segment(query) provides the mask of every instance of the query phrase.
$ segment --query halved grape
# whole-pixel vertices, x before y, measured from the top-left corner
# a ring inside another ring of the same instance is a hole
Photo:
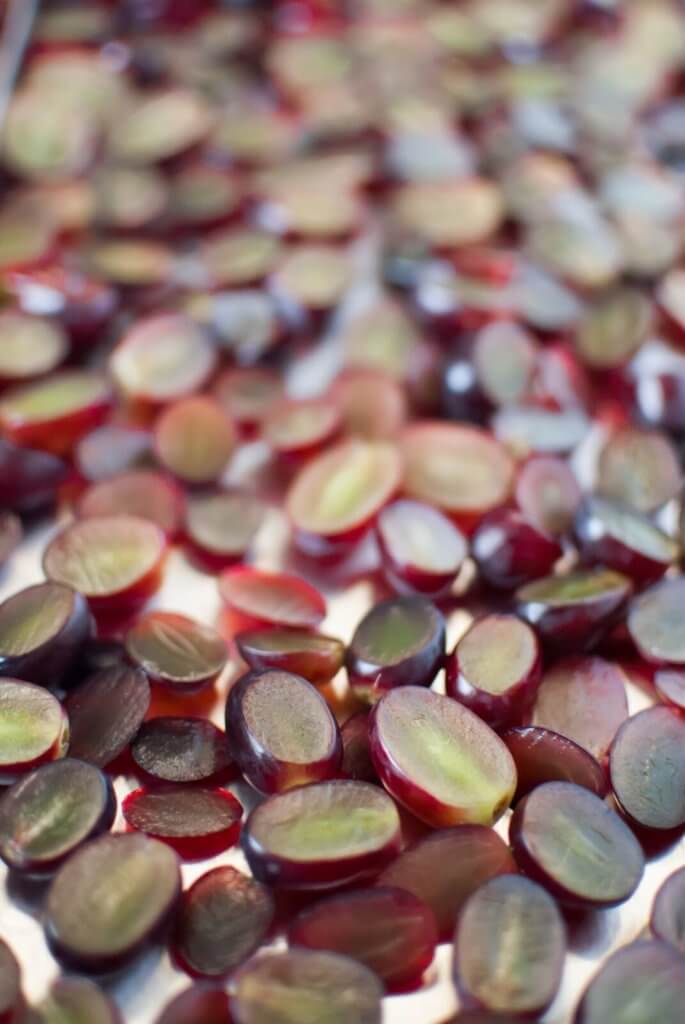
[[[169,214],[174,229],[179,230],[215,227],[231,219],[239,212],[243,197],[239,182],[230,174],[223,170],[204,163],[198,163],[182,167],[172,179],[169,200]]]
[[[111,477],[122,475],[143,465],[150,459],[152,450],[150,434],[144,430],[112,424],[107,424],[86,434],[79,442],[74,451],[74,461],[79,474],[89,483],[96,483]]]
[[[484,513],[505,503],[513,486],[514,464],[506,449],[485,432],[469,426],[425,421],[406,427],[401,439],[401,449],[405,464],[404,468],[403,489],[409,496],[437,507],[452,517],[465,529],[470,529]]]
[[[408,401],[401,384],[390,375],[377,369],[347,369],[334,379],[331,390],[336,406],[340,409],[345,432],[368,441],[390,440],[398,436],[408,417]]]
[[[53,501],[59,487],[67,477],[67,465],[61,459],[46,452],[17,446],[0,438],[0,506],[18,511],[28,512],[37,510]]]
[[[641,512],[653,512],[678,492],[681,484],[681,471],[678,456],[673,443],[662,433],[632,426],[626,426],[613,433],[600,452],[597,469],[598,491],[604,495],[624,501]]]
[[[330,681],[342,666],[344,658],[344,646],[341,641],[335,638],[302,630],[272,628],[238,633],[234,639],[240,655],[250,668],[259,670],[274,669],[295,673],[315,685],[322,685]]]
[[[343,748],[343,754],[341,770],[343,776],[354,780],[377,783],[379,779],[371,757],[369,734],[369,711],[361,711],[351,716],[341,727],[341,737]]]
[[[663,943],[643,940],[624,946],[611,955],[590,982],[576,1010],[574,1024],[645,1024],[652,1024],[657,1020],[662,1024],[680,1024],[685,993],[685,962],[680,954]]]
[[[67,751],[70,724],[66,713],[56,698],[43,687],[11,678],[0,680],[0,782],[6,784],[46,762],[53,761],[64,757]]]
[[[445,655],[445,622],[441,613],[427,598],[416,596],[393,598],[379,603],[369,610],[358,625],[346,651],[346,665],[350,682],[356,692],[369,701],[376,701],[386,690],[407,685],[430,685],[443,663]]]
[[[678,546],[675,541],[654,525],[646,515],[619,501],[596,496],[585,497],[578,509],[575,518],[575,533],[583,560],[590,563],[598,563],[623,573],[641,585],[652,582],[664,574],[667,569],[677,558]]]
[[[303,183],[284,184],[265,195],[257,214],[260,224],[269,230],[302,244],[292,253],[306,252],[308,258],[313,260],[318,256],[323,262],[328,254],[336,251],[332,245],[316,244],[342,242],[347,241],[356,234],[360,226],[362,210],[358,195],[351,190],[333,189],[325,181],[315,191]],[[343,258],[348,262],[347,258],[343,252]]]
[[[54,371],[64,360],[68,352],[68,340],[58,324],[49,320],[28,315],[19,311],[8,309],[0,312],[0,380],[4,384],[22,382]]]
[[[114,969],[128,960],[157,934],[170,915],[180,895],[181,883],[178,858],[165,844],[141,835],[113,835],[101,837],[85,845],[68,859],[52,881],[45,904],[45,927],[47,940],[55,955],[66,964],[88,972]]]
[[[140,617],[125,635],[126,651],[132,663],[143,670],[150,680],[183,693],[192,693],[216,680],[227,664],[228,652],[224,640],[214,629],[183,615],[169,612],[150,612]]]
[[[275,299],[270,293],[257,288],[202,294],[189,300],[191,313],[197,308],[203,319],[208,322],[221,351],[241,366],[248,367],[274,355],[286,338],[286,329]],[[233,374],[229,369],[226,375]]]
[[[682,669],[663,667],[654,671],[653,684],[658,695],[663,702],[681,711],[685,711],[685,673]]]
[[[119,515],[79,520],[67,527],[50,542],[43,555],[43,569],[49,579],[69,585],[86,597],[92,610],[97,613],[119,612],[141,606],[160,585],[163,562],[166,551],[166,539],[162,530],[151,522],[134,516]]]
[[[552,781],[566,781],[582,786],[601,797],[606,795],[608,784],[604,769],[592,754],[574,741],[559,733],[539,726],[514,727],[500,734],[511,754],[517,767],[517,789],[515,797],[517,801],[541,784]]]
[[[111,404],[112,396],[108,380],[98,372],[82,370],[63,370],[49,376],[43,380],[12,389],[0,399],[0,426],[6,438],[23,446],[35,446],[57,455],[67,455],[80,437],[103,421]]]
[[[349,288],[352,277],[352,266],[349,255],[339,247],[310,244],[297,246],[291,249],[280,263],[271,281],[274,293],[282,308],[285,319],[296,329],[304,331],[316,329],[325,326],[328,316],[342,300]]]
[[[639,843],[622,818],[597,796],[581,786],[566,782],[548,782],[536,788],[518,803],[510,823],[510,840],[515,857],[522,870],[550,890],[562,904],[574,907],[609,907],[622,903],[632,895],[640,881],[644,870],[644,857]]]
[[[503,215],[503,204],[501,194],[493,183],[483,178],[465,178],[459,180],[410,182],[397,190],[392,201],[393,216],[403,229],[416,235],[435,248],[446,249],[483,242],[497,230]]]
[[[231,1008],[236,1024],[267,1024],[277,1021],[281,1024],[318,1024],[325,1019],[328,1024],[381,1024],[383,986],[372,972],[354,960],[327,952],[293,949],[285,953],[264,955],[249,962],[237,972],[232,982]]]
[[[651,932],[658,939],[662,940],[681,952],[685,952],[685,869],[681,868],[672,873],[662,884],[656,894],[652,908],[650,923]]]
[[[490,614],[476,621],[461,638],[447,662],[446,693],[469,708],[490,725],[495,728],[517,721],[533,703],[542,672],[542,662],[539,644],[534,631],[524,622],[515,616],[503,614]]]
[[[266,507],[261,500],[251,495],[238,492],[228,492],[206,495],[199,495],[189,498],[186,507],[185,532],[192,553],[199,562],[211,568],[219,569],[242,558],[247,552],[266,516]]]
[[[276,236],[250,227],[243,227],[216,232],[203,240],[199,252],[200,265],[204,271],[208,286],[212,288],[241,288],[261,284],[277,267],[282,257],[282,245]]]
[[[20,1024],[25,1010],[25,1004],[21,987],[21,968],[11,949],[4,940],[0,939],[0,1021],[4,1024]]]
[[[685,577],[677,577],[657,583],[633,600],[627,618],[627,626],[629,634],[640,654],[649,662],[657,663],[685,664],[685,633],[682,628],[685,621]]]
[[[70,727],[69,755],[104,768],[124,751],[137,733],[149,708],[150,700],[150,688],[146,676],[141,671],[119,663],[95,672],[68,694],[64,706],[69,715]]]
[[[177,785],[158,789],[141,788],[129,793],[122,803],[122,813],[129,829],[144,833],[171,845],[184,860],[203,859],[214,856],[234,845],[238,839],[243,807],[229,791],[220,788],[190,787]]]
[[[654,313],[652,304],[645,292],[633,287],[619,287],[603,296],[589,309],[580,324],[577,337],[577,350],[584,364],[595,370],[605,370],[620,367],[631,358],[647,338],[653,327]]]
[[[166,1004],[160,1015],[156,1020],[156,1024],[197,1024],[199,1020],[204,1024],[232,1024],[229,1006],[229,996],[221,989],[198,984],[190,987]]]
[[[416,686],[405,686],[389,691],[373,709],[370,725],[371,752],[375,766],[386,788],[417,817],[435,827],[469,823],[490,824],[497,820],[510,804],[516,785],[516,768],[509,752],[497,735],[478,717],[456,701]]]
[[[284,385],[280,377],[273,370],[259,367],[229,369],[220,374],[214,383],[213,394],[222,406],[244,433],[250,434],[264,421],[273,403],[281,399],[284,394]]]
[[[0,676],[10,676],[52,687],[58,686],[78,657],[92,630],[92,622],[86,601],[81,594],[59,583],[45,582],[21,590],[0,604]]]
[[[558,536],[567,532],[572,525],[576,509],[581,499],[581,490],[572,469],[568,463],[560,457],[539,455],[528,459],[520,469],[518,474],[515,493],[516,500],[525,517],[539,529],[553,536]]]
[[[413,894],[401,888],[378,887],[354,891],[327,897],[301,912],[290,925],[287,936],[290,946],[329,951],[351,957],[368,967],[390,988],[402,987],[417,982],[432,961],[438,939],[437,925],[431,909]]]
[[[557,732],[578,744],[599,760],[604,761],[617,730],[628,716],[625,674],[619,666],[598,657],[570,657],[558,661],[547,670],[539,688],[532,718],[533,724]]]
[[[402,472],[400,454],[388,443],[351,440],[339,444],[310,461],[297,475],[288,492],[286,499],[286,510],[294,527],[302,535],[338,541],[355,542],[372,523],[378,512],[400,486]]]
[[[131,755],[134,763],[149,779],[160,782],[183,783],[207,782],[225,776],[232,763],[226,737],[222,730],[209,721],[198,718],[169,717],[155,717],[143,723],[131,745]]]
[[[168,246],[154,240],[141,238],[113,237],[95,242],[87,251],[87,269],[95,276],[103,280],[109,285],[118,289],[129,300],[143,304],[145,299],[157,299],[169,285],[174,267],[174,253]]]
[[[530,386],[535,365],[536,343],[531,334],[514,321],[496,320],[479,330],[474,339],[472,356],[479,387],[488,403],[495,407],[506,406],[524,399]]]
[[[236,433],[232,422],[217,401],[207,396],[198,395],[178,400],[165,410],[156,422],[154,431],[156,451],[162,466],[187,484],[208,484],[217,481],[226,467],[236,446]]]
[[[433,909],[441,939],[451,938],[462,907],[471,894],[486,881],[497,876],[517,872],[517,866],[506,844],[494,830],[480,825],[460,825],[455,827],[436,831],[422,838],[413,846],[401,853],[377,878],[380,885],[398,887],[412,893]]]
[[[357,781],[335,780],[300,787],[269,797],[250,814],[243,829],[242,843],[245,855],[254,876],[267,884],[296,889],[321,889],[355,881],[378,871],[396,855],[401,845],[400,819],[396,806],[390,797],[376,786]]]
[[[340,413],[330,399],[283,400],[273,405],[263,424],[263,436],[279,456],[295,459],[310,456],[317,453],[335,438],[340,429]]]
[[[517,613],[534,627],[543,641],[560,648],[569,649],[587,649],[597,642],[614,623],[625,607],[631,592],[631,584],[626,576],[611,570],[599,568],[575,571],[562,576],[547,576],[519,588],[515,595]]]
[[[15,91],[7,110],[3,144],[3,161],[16,175],[40,182],[49,182],[78,176],[86,171],[94,156],[95,144],[95,125],[88,109],[77,110],[64,104],[54,104],[54,108],[49,114],[41,90],[37,88],[25,88]]]
[[[235,760],[246,779],[257,789],[266,793],[278,792],[311,782],[317,782],[334,777],[339,772],[342,756],[341,738],[335,718],[320,693],[302,677],[282,670],[250,671],[232,685],[226,704],[226,732]]]
[[[566,949],[566,932],[563,920],[555,902],[544,889],[529,879],[516,875],[502,875],[486,882],[470,896],[461,911],[454,940],[454,976],[463,1002],[467,1006],[482,1007],[494,1012],[527,1015],[544,1012],[559,988]]]
[[[220,977],[232,971],[251,955],[262,943],[268,934],[275,912],[274,901],[270,890],[261,883],[229,866],[221,866],[201,875],[183,895],[175,926],[173,950],[183,967],[193,976],[206,977]]]
[[[498,441],[523,454],[530,452],[560,454],[570,453],[581,443],[589,431],[591,423],[583,409],[574,407],[556,409],[530,404],[504,407],[495,414],[492,421],[492,430]]]
[[[611,747],[609,765],[612,788],[619,803],[631,820],[646,829],[675,829],[685,824],[685,723],[676,711],[662,706],[646,709],[626,721],[617,732]]]
[[[219,577],[219,591],[228,613],[231,634],[250,628],[260,628],[271,625],[299,628],[313,628],[321,622],[326,613],[325,601],[320,592],[300,577],[285,573],[268,572],[250,567],[226,569]]]
[[[66,976],[55,979],[47,994],[33,1011],[35,1015],[35,1024],[107,1024],[122,1024],[122,1019],[116,1005],[101,987],[86,978]]]
[[[161,216],[167,206],[168,192],[164,177],[152,168],[134,168],[112,165],[104,165],[95,173],[94,182],[95,221],[106,230],[134,232],[158,225]]]
[[[58,317],[61,324],[68,334],[73,345],[79,348],[92,342],[116,311],[118,300],[115,290],[105,282],[85,274],[71,266],[66,267],[58,263],[52,263],[44,267],[39,266],[9,273],[7,284],[22,310],[28,314],[41,316],[50,314]],[[58,215],[68,213],[69,196],[56,189],[53,201],[58,204]],[[87,184],[81,181],[70,183],[62,188],[86,186],[85,205],[89,206],[90,198]],[[84,202],[77,191],[75,197],[77,217]]]
[[[130,399],[159,404],[165,403],[191,394],[202,387],[214,368],[217,354],[203,331],[191,319],[179,314],[160,314],[139,320],[115,348],[109,364],[112,375],[119,388]]]
[[[199,93],[178,87],[163,89],[153,92],[145,92],[131,98],[131,104],[124,117],[117,119],[108,140],[108,151],[116,159],[128,164],[145,165],[167,160],[189,149],[201,141],[208,133],[212,125],[212,114],[206,102]]]
[[[116,800],[111,781],[96,767],[71,758],[63,759],[43,765],[19,780],[5,793],[0,803],[0,856],[11,869],[32,874],[50,874],[82,843],[111,827],[116,813]]]
[[[451,520],[438,510],[422,502],[404,499],[386,506],[379,514],[376,525],[376,533],[383,558],[386,577],[396,590],[421,593],[431,596],[438,596],[448,590],[456,577],[467,554],[465,538]]]
[[[530,522],[516,509],[505,508],[494,510],[483,517],[472,538],[472,553],[482,577],[492,586],[506,590],[512,590],[530,581],[548,575],[562,554],[562,548],[556,539],[542,532]]]
[[[178,487],[161,473],[145,469],[133,469],[109,477],[91,485],[80,499],[76,509],[78,517],[95,518],[123,515],[133,516],[154,522],[171,538],[178,532],[183,514],[184,498]]]

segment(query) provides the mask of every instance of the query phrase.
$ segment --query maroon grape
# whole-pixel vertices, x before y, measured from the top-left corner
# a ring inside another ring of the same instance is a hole
[[[559,457],[539,455],[528,459],[519,470],[515,494],[517,502],[527,520],[541,531],[556,537],[566,533],[572,525],[577,507],[581,500],[581,489],[568,462]]]
[[[528,582],[548,575],[562,554],[562,548],[556,539],[543,533],[515,509],[497,509],[483,518],[475,532],[472,541],[472,553],[482,577],[491,585],[504,590],[513,590]]]
[[[656,692],[662,701],[681,711],[685,711],[685,673],[682,669],[663,667],[655,671],[653,681]]]
[[[631,585],[628,578],[614,571],[598,568],[571,572],[564,576],[547,576],[519,588],[515,595],[517,613],[534,627],[542,639],[551,646],[566,650],[588,649],[598,642],[623,611],[630,595]]]
[[[90,483],[95,483],[133,471],[145,465],[152,458],[152,443],[150,434],[145,430],[111,424],[106,424],[83,436],[74,450],[74,462],[80,476]]]
[[[509,729],[500,735],[511,753],[517,767],[517,788],[515,796],[515,802],[542,783],[553,781],[567,781],[584,787],[601,797],[605,796],[608,786],[606,774],[599,762],[585,749],[567,737],[551,730],[537,726],[527,726]]]
[[[677,544],[654,525],[647,516],[617,501],[597,496],[585,498],[578,509],[575,521],[575,532],[582,559],[589,564],[601,564],[623,573],[641,586],[660,578],[676,559],[678,552]]]
[[[348,718],[341,728],[341,737],[343,749],[343,755],[341,769],[344,776],[355,780],[378,783],[378,776],[373,763],[370,749],[369,726],[370,715],[368,711],[361,711]]]
[[[251,668],[256,670],[277,669],[302,676],[314,685],[322,685],[329,682],[343,665],[345,649],[341,641],[335,638],[302,630],[272,628],[260,630],[249,630],[237,634],[234,639],[241,656]]]
[[[190,497],[186,504],[185,535],[191,552],[197,562],[212,569],[220,569],[242,559],[248,552],[266,516],[266,505],[256,497],[238,492],[222,492],[208,495],[199,494]]]
[[[102,767],[106,766],[125,750],[138,731],[148,710],[150,702],[150,688],[146,676],[139,670],[126,665],[116,664],[111,667],[102,669],[87,678],[77,687],[70,692],[65,701],[70,723],[69,755]]]
[[[617,732],[611,747],[609,765],[612,788],[619,804],[632,821],[646,829],[668,830],[681,827],[685,822],[685,723],[675,710],[661,706],[649,708],[628,719]]]
[[[140,788],[129,793],[122,803],[122,812],[128,828],[145,833],[170,845],[186,860],[203,859],[220,853],[234,845],[238,839],[243,807],[229,791],[218,788],[175,786],[170,785],[163,788]]]
[[[232,764],[232,760],[225,734],[211,722],[200,718],[169,717],[155,717],[143,723],[131,745],[131,756],[136,767],[150,779],[158,782],[181,783],[205,782],[220,779],[226,775]]]
[[[146,469],[131,469],[92,484],[81,497],[76,510],[79,517],[90,518],[118,515],[134,516],[151,521],[161,528],[170,538],[178,534],[183,514],[183,497],[177,486],[161,473]]]
[[[53,502],[60,486],[65,480],[68,472],[66,463],[56,456],[44,451],[16,446],[6,439],[0,438],[0,507],[7,508],[22,512],[34,511]]]
[[[226,609],[226,623],[231,635],[244,630],[272,625],[296,628],[313,628],[321,622],[326,613],[325,600],[316,588],[297,576],[285,573],[272,573],[249,567],[238,567],[225,570],[219,577],[219,592]]]
[[[458,574],[467,552],[465,538],[453,523],[441,512],[424,503],[405,499],[394,502],[383,509],[378,516],[376,531],[383,558],[386,577],[395,591],[409,593],[415,592],[436,597],[448,590]]]
[[[144,671],[150,680],[180,693],[192,693],[214,682],[227,664],[228,654],[225,642],[217,631],[184,615],[157,611],[141,616],[127,632],[124,640],[127,653],[132,663]]]
[[[64,585],[48,581],[19,591],[0,605],[0,676],[10,676],[52,687],[59,686],[80,654],[93,628],[87,603],[81,594]]]
[[[196,984],[185,990],[166,1005],[157,1019],[155,1024],[196,1024],[200,1021],[204,1024],[233,1024],[229,1006],[229,996],[221,989],[204,985]]]

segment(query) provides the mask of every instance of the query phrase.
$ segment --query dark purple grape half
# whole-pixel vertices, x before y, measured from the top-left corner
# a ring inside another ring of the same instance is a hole
[[[192,693],[215,681],[226,665],[228,658],[226,643],[216,630],[184,615],[168,612],[154,611],[141,616],[127,632],[124,640],[127,653],[132,663],[144,671],[150,680],[180,693]]]
[[[370,750],[369,729],[369,711],[361,711],[348,718],[341,728],[341,736],[343,748],[343,756],[341,769],[344,776],[360,781],[378,783],[379,779],[373,763]]]
[[[250,667],[255,670],[278,669],[300,675],[314,685],[322,685],[330,681],[343,665],[345,649],[341,641],[335,638],[303,630],[271,628],[260,630],[250,630],[237,634],[234,639],[240,654]]]
[[[0,605],[0,676],[11,676],[51,687],[58,686],[78,656],[92,629],[92,622],[87,603],[83,596],[65,585],[48,581],[19,591]]]
[[[149,708],[150,700],[150,688],[145,674],[139,670],[126,665],[114,665],[96,672],[69,693],[65,701],[65,708],[68,713],[71,730],[69,748],[70,757],[80,758],[100,767],[105,767],[126,749],[137,733]]]
[[[386,691],[396,687],[408,685],[430,685],[443,663],[445,652],[445,623],[442,615],[428,599],[417,596],[388,599],[374,606],[364,617],[357,627],[347,650],[346,665],[350,682],[356,692],[372,701],[377,700]]]
[[[656,527],[646,515],[616,500],[597,496],[590,496],[583,501],[577,511],[575,521],[575,534],[582,559],[589,564],[601,564],[624,574],[641,586],[660,578],[677,557],[678,549],[677,543]]]
[[[68,859],[52,881],[45,904],[45,927],[47,940],[54,954],[63,962],[86,972],[110,970],[120,966],[134,955],[150,940],[154,938],[173,910],[180,894],[181,883],[178,858],[170,848],[163,843],[143,835],[112,835],[101,837],[85,845]]]
[[[566,949],[566,937],[564,923],[555,901],[540,885],[519,875],[502,875],[486,882],[471,895],[461,911],[454,940],[454,969],[455,981],[465,1006],[485,1008],[496,1013],[527,1015],[544,1011],[556,994],[559,986]]]
[[[287,953],[269,954],[255,958],[240,969],[233,978],[231,1008],[236,1024],[320,1024],[325,1020],[327,1024],[381,1024],[383,986],[373,973],[358,962],[333,953],[292,948]]]
[[[0,1024],[20,1024],[25,1005],[22,993],[21,980],[21,968],[11,949],[4,940],[0,939]]]
[[[604,760],[617,730],[629,715],[625,684],[627,680],[623,671],[618,665],[597,657],[570,657],[559,660],[547,671],[538,690],[532,718],[533,724],[561,734],[585,749],[600,761]]]
[[[5,678],[0,683],[0,783],[12,783],[17,778],[41,765],[64,757],[69,743],[69,720],[65,711],[56,698],[44,688],[16,679]]]
[[[54,981],[47,994],[34,1010],[35,1024],[76,1024],[122,1024],[122,1018],[115,1004],[102,988],[86,978],[64,976]]]
[[[185,990],[166,1005],[156,1020],[156,1024],[224,1024],[233,1024],[229,1007],[229,996],[221,989],[204,985],[196,984]]]
[[[405,499],[396,501],[382,509],[376,522],[376,532],[382,555],[386,575],[393,588],[402,593],[418,592],[431,596],[442,594],[449,588],[456,577],[467,554],[466,539],[446,515],[429,505]]]
[[[243,807],[230,791],[218,788],[170,786],[158,789],[142,788],[129,793],[122,803],[122,813],[129,829],[144,833],[171,845],[185,861],[213,856],[233,846],[238,839]]]
[[[267,884],[289,888],[318,889],[349,883],[378,871],[397,854],[401,844],[400,819],[396,806],[390,797],[375,785],[348,780],[334,780],[300,787],[269,797],[250,814],[243,829],[242,843],[246,858],[254,876]]]
[[[574,571],[563,576],[548,576],[519,588],[515,595],[517,613],[534,627],[543,641],[556,647],[571,650],[586,649],[596,643],[615,621],[625,606],[632,590],[628,578],[612,570],[598,568]]]
[[[525,873],[545,886],[562,904],[578,907],[611,907],[623,902],[632,895],[641,879],[644,868],[644,857],[640,845],[627,825],[605,802],[585,788],[566,782],[550,782],[537,787],[518,803],[510,824],[510,839],[515,858]]]
[[[110,779],[95,766],[69,757],[38,768],[15,783],[0,800],[0,857],[13,870],[33,874],[47,874],[53,872],[81,843],[111,828],[116,812],[116,799]]]
[[[658,582],[634,599],[631,605],[627,619],[628,631],[639,653],[649,662],[658,663],[685,664],[685,576]]]
[[[131,745],[131,755],[135,764],[147,777],[158,782],[185,783],[205,782],[225,776],[232,763],[225,734],[210,721],[198,718],[172,717],[153,718],[143,723]]]
[[[587,987],[576,1010],[573,1024],[656,1024],[682,1024],[685,1001],[685,960],[680,953],[661,942],[645,940],[632,943],[616,951],[603,965]]]
[[[438,939],[437,925],[432,910],[412,893],[398,888],[377,887],[368,889],[350,891],[328,897],[301,912],[288,928],[289,945],[334,952],[350,957],[366,965],[390,988],[403,987],[416,982],[432,961]]]
[[[536,726],[524,726],[510,729],[500,735],[511,753],[517,767],[517,786],[515,802],[545,782],[558,781],[570,782],[588,789],[601,797],[606,795],[608,784],[605,771],[595,757],[572,740],[552,730]]]
[[[446,693],[474,712],[492,727],[497,728],[516,723],[533,703],[542,672],[542,661],[539,643],[533,629],[526,623],[514,615],[490,614],[476,621],[461,638],[446,664]]]
[[[272,669],[246,673],[231,688],[226,705],[226,732],[234,758],[245,778],[257,789],[266,793],[277,792],[310,782],[324,781],[338,774],[342,758],[342,745],[336,721],[322,694],[303,678],[292,673]]]
[[[472,538],[472,553],[481,575],[490,585],[502,590],[512,590],[528,582],[548,575],[562,554],[562,549],[557,539],[544,533],[516,509],[505,508],[492,511],[482,519]]]
[[[670,875],[662,884],[656,894],[652,908],[650,927],[652,932],[655,937],[669,944],[681,952],[685,952],[685,869],[681,868]]]
[[[461,824],[493,824],[509,806],[516,787],[516,768],[508,750],[490,727],[467,708],[450,698],[416,686],[406,686],[388,692],[372,711],[370,726],[371,753],[378,774],[389,792],[415,815],[433,827]]]
[[[478,887],[491,878],[504,874],[517,873],[517,866],[507,845],[493,829],[479,825],[462,825],[430,833],[403,852],[377,877],[379,885],[399,887],[412,893],[433,909],[441,939],[451,938],[459,914],[465,902]]]
[[[173,946],[174,954],[181,964],[191,975],[201,977],[222,977],[244,962],[264,941],[269,931],[274,915],[274,902],[270,890],[261,883],[229,866],[221,866],[204,874],[184,893],[176,919]]]
[[[685,825],[685,722],[675,710],[660,706],[646,709],[626,721],[617,732],[610,751],[609,768],[612,787],[619,804],[632,821],[643,828],[669,830]]]
[[[6,440],[0,438],[0,508],[24,512],[34,511],[54,501],[58,489],[67,477],[68,471],[66,463],[53,454],[39,450],[17,446]]]

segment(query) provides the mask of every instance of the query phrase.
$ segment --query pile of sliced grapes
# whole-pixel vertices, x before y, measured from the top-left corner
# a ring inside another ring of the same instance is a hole
[[[0,1024],[650,1024],[685,1022],[685,7],[680,0],[274,0],[0,0],[0,17],[17,70],[0,121],[0,861]]]

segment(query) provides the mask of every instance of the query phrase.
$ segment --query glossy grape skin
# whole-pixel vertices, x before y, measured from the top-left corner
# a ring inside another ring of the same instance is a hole
[[[337,724],[324,699],[314,687],[300,676],[276,670],[248,672],[231,687],[226,705],[226,733],[236,762],[246,779],[257,789],[265,793],[281,792],[293,787],[334,777],[338,773],[342,758],[342,745]]]
[[[462,824],[493,824],[510,804],[516,785],[515,765],[506,747],[492,730],[472,712],[452,699],[414,685],[389,691],[373,709],[370,724],[370,740],[372,759],[383,784],[394,797],[424,822],[434,827]]]
[[[471,895],[462,909],[457,926],[454,943],[454,975],[463,1003],[468,1007],[483,1007],[493,1011],[527,1015],[543,1012],[551,1002],[559,987],[566,948],[565,925],[555,902],[541,886],[520,875],[503,875],[487,881]]]
[[[659,529],[644,515],[619,502],[596,496],[585,499],[578,508],[575,520],[575,535],[578,542],[582,559],[589,564],[600,564],[623,573],[640,586],[653,582],[664,574],[671,563],[675,561],[678,553],[677,544]]]
[[[65,701],[65,707],[69,715],[71,728],[69,754],[104,768],[124,751],[135,736],[148,710],[150,703],[150,687],[146,677],[141,671],[124,664],[115,664],[108,668],[101,669],[88,677],[69,693]]]
[[[662,706],[655,706],[642,711],[625,721],[614,737],[609,758],[609,770],[613,791],[623,811],[637,826],[647,829],[666,830],[680,828],[685,822],[685,723],[675,710]]]
[[[393,801],[375,785],[349,780],[334,780],[296,788],[270,797],[252,811],[243,829],[242,847],[254,877],[272,886],[295,889],[324,889],[355,881],[376,873],[396,855],[401,845],[400,818]]]
[[[370,782],[379,784],[378,776],[373,763],[370,750],[369,727],[370,713],[366,711],[360,711],[350,717],[341,727],[341,737],[343,748],[343,755],[341,769],[343,776],[360,781]]]
[[[81,594],[64,585],[48,581],[19,591],[0,605],[0,676],[10,676],[52,687],[58,686],[75,662],[92,631],[92,622],[87,603]]]
[[[358,625],[347,649],[346,666],[350,683],[361,696],[371,701],[377,700],[386,691],[409,684],[429,686],[444,661],[445,627],[443,616],[433,604],[422,596],[393,598],[377,604],[366,614]]]
[[[562,904],[574,907],[611,907],[626,901],[637,888],[644,870],[644,857],[640,846],[628,826],[608,805],[588,790],[568,782],[550,782],[539,786],[518,803],[510,823],[510,840],[516,861],[525,873],[548,889]]]
[[[111,781],[96,767],[69,757],[39,767],[22,778],[3,794],[0,804],[0,856],[12,870],[32,875],[52,874],[82,843],[111,828],[116,812],[116,799]]]
[[[365,964],[391,989],[406,986],[417,981],[432,962],[438,937],[436,920],[430,908],[406,890],[376,886],[369,889],[351,890],[343,894],[330,896],[303,910],[288,927],[288,939],[290,946],[327,950],[351,957]]]
[[[680,1024],[685,993],[685,965],[681,955],[664,943],[641,940],[622,947],[610,956],[591,980],[582,997],[575,1013],[574,1024],[606,1024],[610,1020],[615,1024],[651,1024],[657,1020],[662,1024]]]
[[[342,666],[346,649],[339,639],[307,631],[274,627],[269,629],[244,631],[233,638],[242,657],[253,670],[279,669],[300,675],[314,685],[322,685],[330,681]]]
[[[485,516],[479,524],[472,538],[472,553],[477,563],[481,576],[491,585],[502,590],[513,590],[531,581],[548,575],[562,554],[562,547],[556,539],[543,533],[514,509],[498,509]]]
[[[514,800],[516,802],[537,786],[550,781],[567,781],[583,786],[600,797],[605,797],[608,787],[608,781],[604,770],[595,757],[572,740],[552,730],[536,726],[524,726],[507,730],[500,735],[513,757],[517,768],[517,788]]]
[[[499,728],[519,722],[533,703],[542,672],[542,656],[536,635],[530,627],[515,616],[491,614],[475,622],[458,643],[446,662],[446,693],[466,706],[493,728]]]

